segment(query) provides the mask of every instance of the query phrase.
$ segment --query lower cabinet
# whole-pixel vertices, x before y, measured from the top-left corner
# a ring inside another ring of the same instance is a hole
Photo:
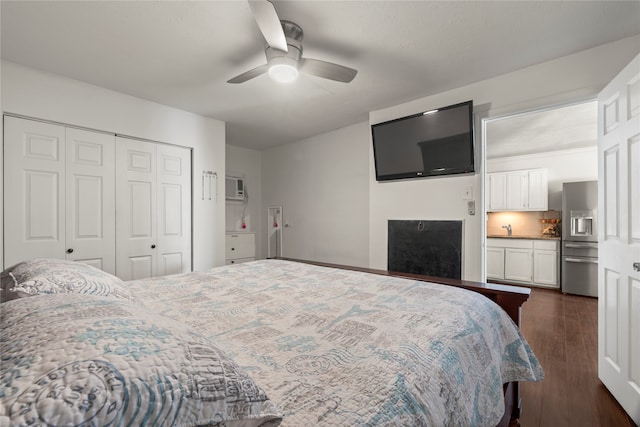
[[[559,288],[559,241],[534,241],[534,255],[533,278],[533,282],[540,285],[544,285]]]
[[[532,249],[509,248],[505,248],[505,270],[504,274],[505,280],[511,281],[524,282],[528,283],[532,281],[533,261],[533,253]]]
[[[559,241],[551,240],[516,239],[502,238],[491,238],[487,240],[486,262],[487,279],[499,280],[504,282],[548,287],[559,288]]]
[[[251,261],[255,260],[255,233],[228,233],[226,236],[226,248],[225,265],[233,264]]]
[[[505,249],[498,247],[487,247],[486,254],[486,265],[487,263],[486,272],[487,278],[497,279],[504,280],[505,268]]]

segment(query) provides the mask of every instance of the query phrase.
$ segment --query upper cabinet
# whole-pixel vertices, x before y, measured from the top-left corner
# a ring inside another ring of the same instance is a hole
[[[502,172],[488,173],[486,183],[486,199],[487,211],[546,211],[548,208],[548,181],[546,169],[532,169],[530,170],[525,170]]]
[[[528,210],[544,211],[548,210],[548,184],[547,169],[534,169],[528,171]]]

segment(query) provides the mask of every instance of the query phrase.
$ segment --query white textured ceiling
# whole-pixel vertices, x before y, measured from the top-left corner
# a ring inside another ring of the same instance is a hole
[[[274,1],[280,18],[294,21],[304,29],[304,56],[340,63],[360,70],[354,81],[347,85],[305,75],[290,86],[274,83],[265,75],[238,86],[225,83],[229,78],[264,63],[264,41],[245,1],[2,1],[1,6],[2,58],[227,122],[227,141],[232,144],[259,149],[301,139],[367,119],[368,112],[471,83],[640,33],[640,2],[590,1],[567,2],[563,1]]]
[[[486,158],[491,159],[514,156],[592,147],[597,146],[597,101],[583,103],[523,114],[489,121],[486,126],[487,145],[486,150]]]

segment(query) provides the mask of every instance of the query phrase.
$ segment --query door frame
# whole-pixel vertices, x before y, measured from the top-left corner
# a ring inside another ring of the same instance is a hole
[[[487,158],[486,157],[488,139],[487,138],[487,126],[490,122],[523,116],[536,113],[592,102],[597,102],[597,93],[592,96],[586,97],[579,97],[558,102],[551,102],[537,106],[533,106],[528,108],[513,108],[501,109],[495,112],[490,109],[482,110],[478,112],[474,110],[480,125],[481,146],[480,155],[480,165],[481,174],[480,191],[481,197],[480,204],[483,217],[481,234],[481,275],[482,281],[487,282],[486,270],[487,254],[486,256],[487,245],[486,226],[488,215],[486,203]]]

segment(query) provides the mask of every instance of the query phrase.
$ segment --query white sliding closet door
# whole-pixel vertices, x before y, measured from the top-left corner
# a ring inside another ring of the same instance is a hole
[[[4,254],[6,267],[27,259],[46,257],[61,258],[65,257],[65,160],[65,127],[11,117],[5,117],[4,126],[5,137],[4,142]]]
[[[154,276],[157,268],[154,254],[156,247],[156,144],[116,137],[116,198],[117,202],[116,223],[116,254],[117,276],[124,280],[131,280]]]
[[[103,134],[70,128],[66,128],[66,207],[65,211],[66,223],[66,259],[84,262],[115,275],[115,171],[114,167],[115,137],[111,134]]]
[[[157,257],[157,275],[165,275],[191,271],[191,151],[184,148],[159,144],[157,148],[158,190],[157,196],[158,200]]]
[[[53,124],[6,116],[5,121],[4,159],[5,163],[4,197],[5,207],[4,225],[5,265],[9,266],[23,260],[43,257],[75,260],[88,263],[110,273],[115,273],[114,156],[114,135],[75,129]]]
[[[132,280],[161,275],[191,271],[191,185],[190,150],[183,148],[117,137],[116,144],[116,197],[117,201],[116,234],[117,275],[124,280]]]

